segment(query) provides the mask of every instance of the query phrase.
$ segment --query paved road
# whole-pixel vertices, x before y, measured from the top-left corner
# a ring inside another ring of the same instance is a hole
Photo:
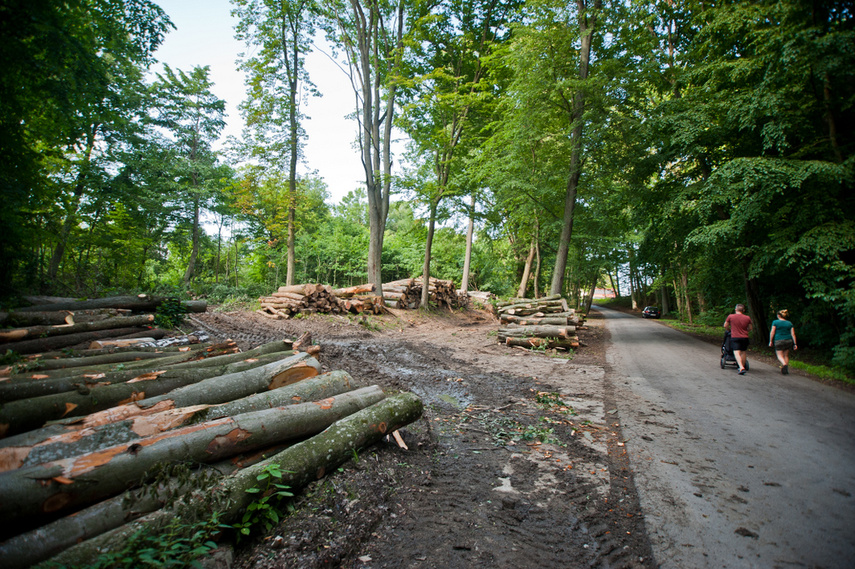
[[[659,323],[602,308],[612,340],[607,356],[613,368],[618,411],[636,479],[647,527],[658,562],[665,568],[817,567],[828,568],[855,568],[855,396],[796,375],[782,376],[777,367],[750,360],[750,372],[738,377],[734,368],[720,369],[720,348],[679,333]]]

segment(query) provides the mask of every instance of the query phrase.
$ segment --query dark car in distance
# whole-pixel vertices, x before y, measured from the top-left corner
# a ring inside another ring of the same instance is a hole
[[[643,318],[660,318],[660,309],[657,307],[649,306],[644,308],[642,315]]]

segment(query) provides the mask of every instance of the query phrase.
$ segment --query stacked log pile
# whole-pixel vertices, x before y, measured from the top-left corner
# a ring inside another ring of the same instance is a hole
[[[104,347],[109,339],[113,345],[155,341],[165,337],[168,332],[153,327],[155,318],[152,313],[167,299],[143,295],[86,300],[58,299],[51,303],[21,308],[13,312],[0,312],[0,326],[14,326],[9,329],[0,330],[0,350],[10,350],[18,354],[31,354],[68,348],[84,348],[94,342],[102,342],[97,347]],[[187,312],[204,312],[208,305],[203,301],[183,301],[182,306]]]
[[[569,309],[566,300],[559,295],[536,299],[518,298],[496,304],[500,321],[503,326],[499,331],[497,336],[498,342],[511,346],[548,349],[558,348],[567,350],[580,346],[576,328],[583,322],[573,309]]]
[[[268,296],[259,298],[262,308],[256,312],[266,317],[277,318],[289,318],[298,314],[322,313],[327,314],[351,313],[356,314],[365,312],[379,314],[385,312],[385,308],[370,294],[374,289],[374,285],[363,285],[335,290],[326,285],[318,284],[302,284],[280,287]]]
[[[423,278],[416,278],[404,279],[383,284],[383,293],[387,303],[392,302],[394,307],[401,309],[415,309],[420,306],[423,286]],[[428,286],[429,303],[441,308],[447,308],[451,309],[462,308],[468,305],[468,294],[457,291],[453,281],[430,278]]]
[[[218,510],[224,524],[237,522],[253,496],[245,490],[255,485],[260,469],[271,463],[288,472],[286,483],[294,489],[343,463],[357,451],[419,418],[422,409],[420,399],[408,393],[387,397],[378,386],[357,387],[347,372],[335,371],[319,376],[320,364],[308,351],[312,341],[275,341],[241,353],[233,342],[161,347],[116,347],[83,351],[78,355],[38,359],[0,381],[0,541],[0,558],[5,568],[27,567],[48,558],[63,565],[91,565],[98,553],[123,541],[135,528],[144,527],[153,535],[174,518]],[[173,478],[150,478],[169,464],[206,465],[193,475],[186,467]],[[167,492],[171,498],[169,510],[162,510]]]

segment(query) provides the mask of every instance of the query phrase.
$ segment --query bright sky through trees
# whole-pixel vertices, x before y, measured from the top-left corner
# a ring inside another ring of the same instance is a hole
[[[243,123],[236,106],[245,98],[244,76],[237,69],[236,58],[246,47],[234,39],[234,19],[230,16],[231,6],[229,0],[157,0],[158,4],[164,9],[177,28],[168,34],[156,57],[173,68],[188,71],[195,65],[210,65],[214,93],[227,102],[227,125],[223,134],[223,140],[230,134],[239,138]],[[364,175],[359,157],[359,151],[353,147],[357,126],[355,122],[344,117],[353,111],[354,102],[352,90],[345,74],[324,54],[316,51],[307,58],[306,66],[312,80],[323,94],[321,98],[311,97],[303,110],[309,119],[304,122],[307,138],[304,152],[306,164],[301,167],[302,174],[314,170],[327,182],[333,202],[339,202],[343,196],[355,188],[364,185]],[[321,36],[315,41],[324,41]]]

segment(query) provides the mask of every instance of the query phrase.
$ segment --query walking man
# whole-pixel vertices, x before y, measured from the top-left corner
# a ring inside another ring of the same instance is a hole
[[[730,331],[731,335],[731,346],[734,352],[735,358],[739,367],[738,371],[739,375],[744,375],[746,371],[747,357],[747,351],[749,343],[749,333],[752,329],[753,325],[750,317],[745,312],[745,307],[742,303],[735,306],[735,313],[728,316],[724,323],[724,328]]]

